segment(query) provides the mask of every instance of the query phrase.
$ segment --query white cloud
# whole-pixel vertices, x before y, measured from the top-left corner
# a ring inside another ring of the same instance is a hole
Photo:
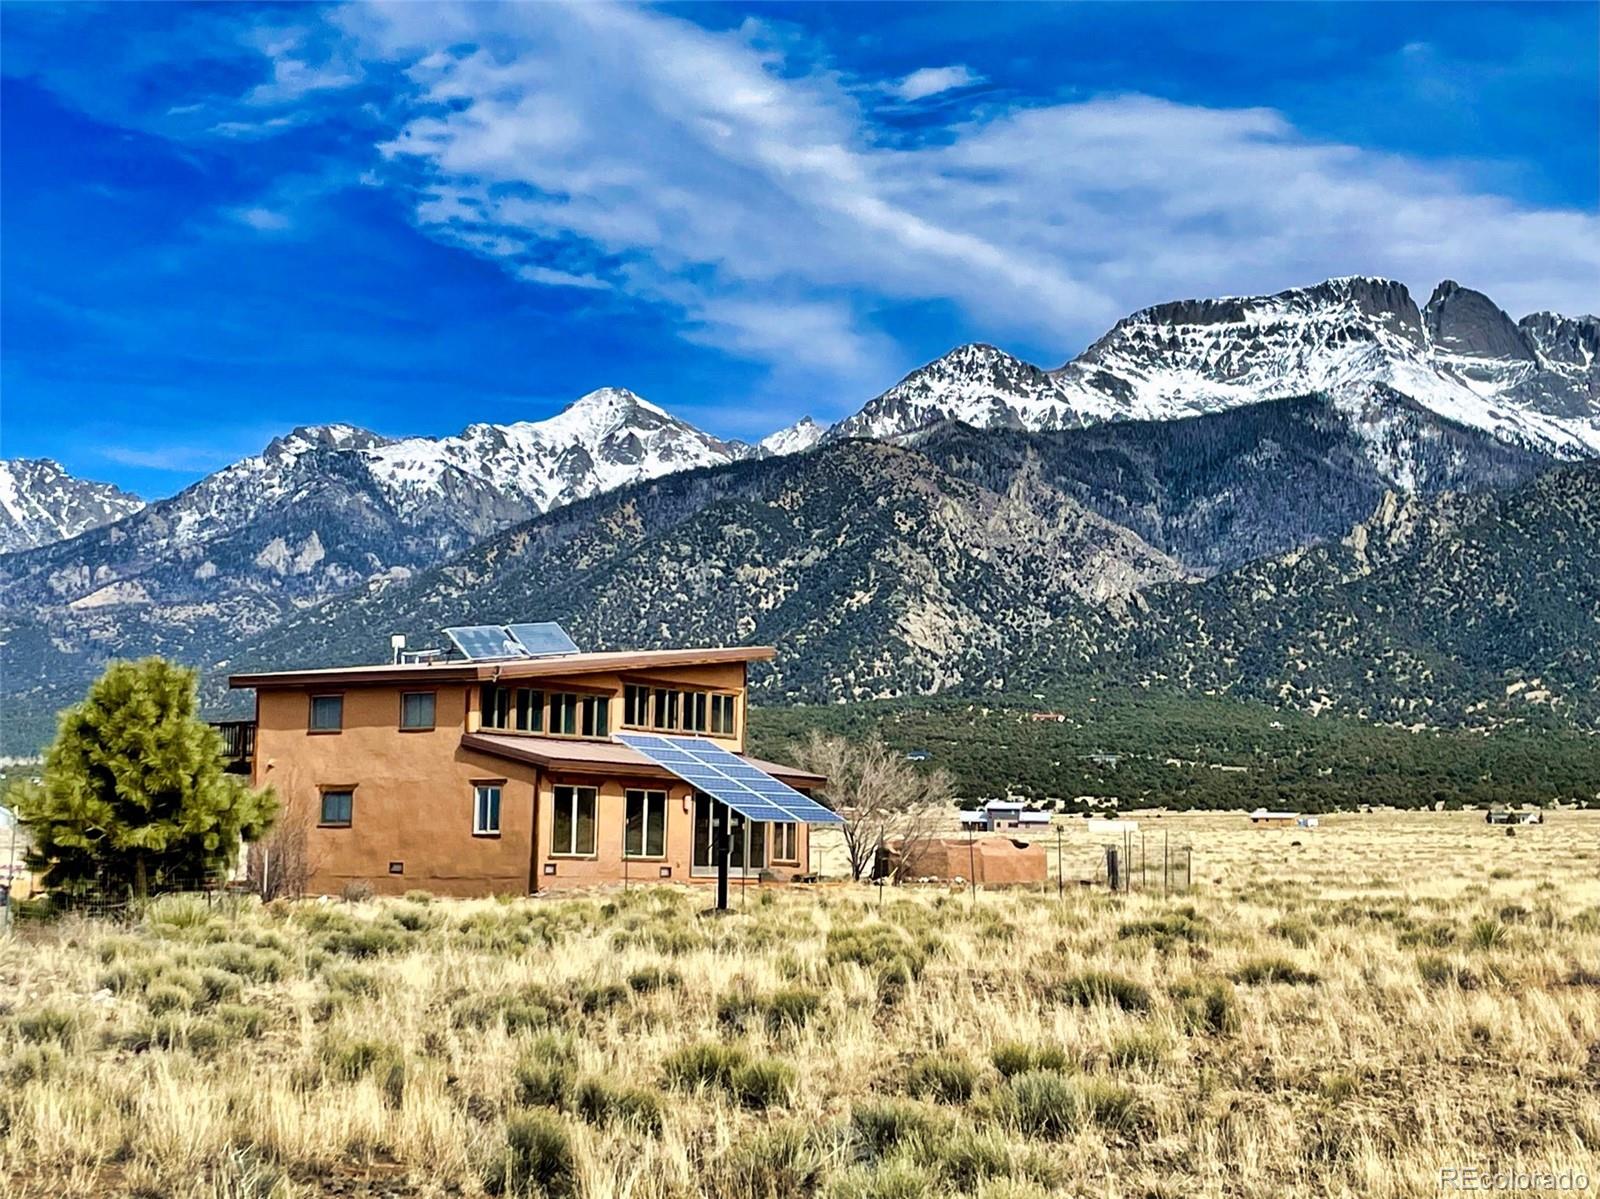
[[[290,219],[285,213],[260,206],[231,210],[230,214],[236,221],[258,231],[265,232],[282,231],[290,226]]]
[[[963,64],[941,67],[926,67],[914,71],[890,85],[888,91],[909,103],[945,92],[983,82],[983,77],[973,72]]]
[[[384,146],[390,184],[414,190],[417,224],[530,280],[599,288],[677,311],[686,338],[791,370],[852,383],[905,364],[871,321],[879,306],[927,301],[958,305],[974,336],[1075,348],[1142,304],[1189,296],[1266,291],[1354,272],[1390,275],[1425,290],[1446,275],[1482,288],[1508,309],[1594,309],[1600,268],[1600,220],[1584,212],[1528,206],[1476,189],[1449,168],[1304,136],[1272,110],[1205,108],[1134,95],[1032,106],[947,125],[921,146],[886,142],[858,97],[887,86],[784,60],[783,42],[752,25],[717,33],[653,11],[595,5],[398,5],[376,10],[339,10],[336,20],[359,44],[352,56],[403,67],[415,92],[401,98],[404,126]],[[894,85],[904,96],[971,73],[955,66],[916,72]]]
[[[118,445],[99,447],[95,452],[104,460],[128,466],[174,473],[193,473],[210,472],[237,460],[240,454],[208,446],[180,445],[165,445],[150,449]]]

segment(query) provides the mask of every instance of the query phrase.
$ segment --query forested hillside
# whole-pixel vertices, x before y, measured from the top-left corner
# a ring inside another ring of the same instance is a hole
[[[1544,726],[1502,730],[1492,735],[1462,730],[1409,731],[1344,717],[1273,710],[1264,704],[1151,689],[1085,685],[1035,694],[756,709],[750,730],[754,753],[784,758],[814,730],[860,737],[876,734],[895,750],[927,752],[929,767],[950,771],[965,801],[1011,794],[1081,812],[1105,807],[1242,808],[1271,807],[1313,812],[1366,805],[1414,807],[1563,802],[1600,806],[1600,736]]]

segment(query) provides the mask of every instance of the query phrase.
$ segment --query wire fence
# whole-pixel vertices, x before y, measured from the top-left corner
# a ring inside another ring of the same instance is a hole
[[[8,931],[35,921],[45,921],[68,915],[114,923],[132,923],[140,919],[152,903],[175,896],[191,896],[213,908],[230,910],[252,893],[249,886],[227,874],[219,872],[192,878],[166,879],[152,885],[146,895],[137,897],[128,886],[104,886],[91,883],[54,890],[35,899],[0,902],[0,931]]]
[[[1098,880],[1112,892],[1127,893],[1138,892],[1166,895],[1188,891],[1192,884],[1192,847],[1187,844],[1173,845],[1164,835],[1158,845],[1152,846],[1143,834],[1124,833],[1120,842],[1103,845],[1104,859]]]

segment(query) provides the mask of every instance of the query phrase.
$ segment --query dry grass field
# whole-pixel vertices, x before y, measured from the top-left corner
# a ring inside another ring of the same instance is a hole
[[[1568,813],[1509,837],[1469,813],[1329,817],[1316,832],[1250,831],[1239,816],[1169,816],[1145,825],[1194,844],[1196,887],[1182,897],[1113,896],[1077,884],[1098,858],[1079,828],[1069,835],[1066,896],[860,888],[750,889],[733,916],[705,918],[706,892],[652,888],[565,899],[208,905],[186,897],[163,900],[131,928],[59,922],[0,943],[0,1190],[15,1196],[281,1197],[322,1195],[781,1196],[904,1199],[926,1196],[1408,1196],[1438,1194],[1441,1168],[1580,1173],[1600,1191],[1600,816]]]

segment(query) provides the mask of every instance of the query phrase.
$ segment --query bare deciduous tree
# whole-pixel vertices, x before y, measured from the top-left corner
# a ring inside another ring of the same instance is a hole
[[[898,842],[900,862],[914,860],[922,846],[936,834],[953,794],[952,780],[945,771],[919,769],[901,754],[886,747],[878,738],[856,741],[813,731],[809,740],[793,753],[800,767],[828,777],[820,796],[844,819],[843,835],[852,878],[859,881],[889,842]]]
[[[280,898],[295,898],[304,895],[316,864],[310,851],[308,831],[310,820],[302,805],[290,803],[284,807],[277,822],[266,837],[248,847],[247,876],[250,887],[265,902]]]

